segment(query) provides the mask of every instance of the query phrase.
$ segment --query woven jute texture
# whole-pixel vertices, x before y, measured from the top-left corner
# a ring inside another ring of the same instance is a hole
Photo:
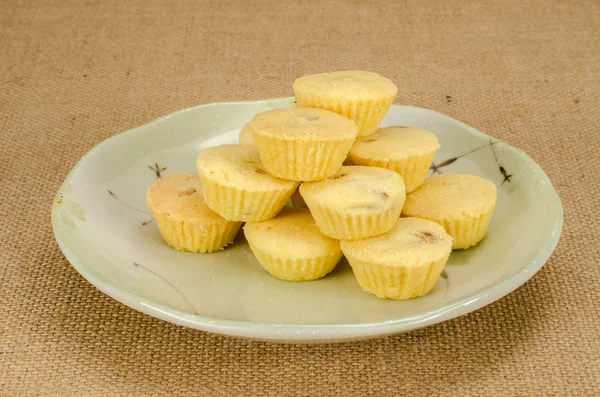
[[[174,1],[0,0],[0,396],[228,396],[287,395],[396,396],[591,396],[600,394],[599,268],[600,264],[600,180],[597,170],[600,151],[600,3],[596,0],[428,1]],[[390,78],[400,87],[396,102],[421,106],[443,112],[524,150],[543,166],[558,191],[565,209],[565,226],[556,251],[539,273],[514,293],[472,314],[412,333],[359,343],[311,346],[270,344],[233,339],[183,328],[140,314],[109,298],[87,283],[67,262],[54,241],[49,214],[54,193],[78,159],[101,140],[181,108],[209,102],[251,99],[292,95],[291,82],[302,74],[349,69],[373,70]]]

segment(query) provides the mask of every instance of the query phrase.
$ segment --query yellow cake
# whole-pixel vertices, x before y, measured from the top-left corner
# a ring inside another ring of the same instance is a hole
[[[266,172],[260,161],[259,154],[255,147],[242,145],[223,145],[202,150],[196,161],[198,174],[204,190],[204,200],[210,208],[226,219],[237,221],[252,222],[264,220],[274,217],[281,210],[297,187],[299,183],[274,177]]]
[[[241,222],[228,221],[214,212],[204,203],[201,187],[198,178],[195,174],[172,174],[158,180],[151,185],[146,195],[147,203],[154,216],[162,236],[167,244],[178,250],[202,253],[218,251],[233,241],[241,225]]]
[[[299,190],[322,233],[330,237],[342,240],[355,240],[373,236],[384,233],[390,230],[398,220],[406,197],[404,184],[401,176],[390,170],[382,168],[361,166],[343,166],[337,174],[330,178],[322,181],[302,183]]]
[[[305,108],[287,108],[272,110],[258,114],[250,121],[254,141],[265,169],[271,174],[280,178],[297,181],[306,181],[321,180],[333,175],[338,171],[357,135],[357,127],[352,121],[338,114],[321,109]]]
[[[305,209],[290,209],[286,208],[277,216],[269,220],[253,223],[247,223],[244,227],[244,233],[251,249],[263,268],[277,278],[292,281],[302,281],[313,280],[323,277],[334,269],[342,255],[339,242],[322,234],[317,227],[309,211]]]
[[[254,145],[254,141],[252,135],[252,130],[248,122],[241,130],[239,134],[239,143],[242,145],[250,145],[250,146]]]
[[[292,85],[298,102],[298,106],[305,107],[323,108],[345,116],[357,123],[360,137],[367,136],[375,132],[379,124],[388,110],[397,92],[397,87],[388,79],[376,73],[365,71],[342,71],[338,72],[315,74],[298,78]]]
[[[347,162],[351,164],[373,166],[387,168],[397,172],[403,177],[407,192],[411,192],[420,186],[424,181],[432,160],[439,146],[438,141],[434,134],[425,130],[409,127],[397,127],[380,128],[374,135],[357,139],[349,153]]]
[[[424,219],[414,218],[400,218],[394,227],[387,233],[366,239],[351,241],[341,241],[341,247],[343,252],[352,268],[358,282],[363,289],[374,294],[380,298],[388,298],[401,300],[424,296],[433,289],[451,253],[452,239],[439,224]]]
[[[454,239],[453,249],[461,249],[470,247],[482,240],[486,233],[496,202],[497,193],[495,184],[488,180],[477,176],[465,174],[444,174],[427,178],[421,187],[408,195],[403,211],[403,215],[428,219],[435,221],[442,225],[445,229]]]

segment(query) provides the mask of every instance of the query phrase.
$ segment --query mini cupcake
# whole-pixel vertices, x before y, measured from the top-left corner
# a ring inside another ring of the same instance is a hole
[[[322,234],[317,227],[309,211],[304,209],[290,209],[286,208],[276,217],[266,221],[251,223],[247,223],[244,227],[244,233],[251,249],[263,268],[279,279],[291,281],[302,281],[315,280],[324,276],[333,270],[341,258],[342,254],[339,242]]]
[[[241,222],[228,221],[214,212],[204,203],[200,184],[198,178],[195,174],[172,174],[158,180],[150,186],[146,196],[147,204],[154,216],[162,236],[166,243],[177,250],[201,253],[218,251],[233,241],[241,225]]]
[[[239,143],[242,145],[247,145],[252,146],[254,145],[254,141],[252,135],[252,130],[249,125],[250,124],[246,124],[241,130],[239,134]]]
[[[341,72],[315,74],[298,78],[292,85],[298,102],[298,106],[319,108],[326,109],[345,116],[357,123],[360,137],[372,135],[388,110],[397,92],[397,87],[388,79],[376,73],[364,71],[339,71]]]
[[[421,187],[408,195],[403,211],[403,215],[428,219],[437,222],[442,225],[445,229],[454,239],[453,249],[463,249],[475,245],[483,239],[486,233],[496,202],[497,193],[495,184],[488,180],[477,176],[465,174],[444,174],[427,178]]]
[[[402,300],[424,296],[433,289],[451,253],[452,239],[439,224],[424,219],[414,218],[401,218],[388,233],[361,240],[341,242],[342,250],[352,268],[358,282],[363,289],[374,294],[380,298],[388,298]]]
[[[390,230],[398,220],[406,197],[404,184],[401,176],[394,172],[383,168],[360,166],[343,166],[338,173],[331,178],[317,182],[307,182],[302,184],[299,190],[322,233],[330,237],[342,240],[353,240],[365,238],[384,233]]]
[[[420,186],[425,179],[432,160],[439,146],[436,136],[430,132],[415,127],[396,127],[380,128],[374,135],[357,139],[349,153],[347,162],[351,164],[373,166],[387,168],[397,172],[403,177],[407,192],[411,192]]]
[[[298,186],[297,182],[280,179],[268,174],[261,164],[258,152],[254,146],[234,145],[224,145],[205,149],[199,154],[196,163],[199,177],[204,189],[204,200],[209,207],[224,218],[235,221],[254,222],[268,219],[274,217],[281,210]]]
[[[356,125],[350,120],[337,114],[322,109],[302,108],[287,108],[273,110],[257,114],[250,122],[254,141],[265,169],[271,174],[280,178],[297,181],[306,181],[321,180],[333,175],[338,171],[357,135]]]

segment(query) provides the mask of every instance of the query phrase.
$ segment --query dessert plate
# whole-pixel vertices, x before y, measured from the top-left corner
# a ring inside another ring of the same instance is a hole
[[[369,338],[412,330],[454,318],[482,307],[513,291],[536,273],[551,255],[560,235],[563,218],[561,202],[549,179],[538,165],[523,152],[440,113],[412,106],[392,105],[381,126],[406,125],[427,129],[437,135],[441,145],[429,173],[463,172],[482,176],[495,182],[498,188],[498,202],[486,238],[474,248],[453,252],[443,274],[433,291],[425,297],[406,301],[381,300],[361,290],[344,258],[334,272],[321,280],[306,282],[288,282],[275,279],[260,267],[240,232],[234,245],[214,254],[195,254],[174,251],[164,243],[145,203],[146,190],[156,179],[171,173],[195,172],[195,158],[202,148],[228,143],[237,143],[239,129],[255,114],[273,108],[293,106],[293,97],[265,100],[209,104],[183,110],[110,138],[96,146],[77,163],[56,195],[52,211],[52,221],[56,240],[68,260],[82,276],[103,292],[130,307],[163,320],[209,332],[254,339],[295,343],[337,342]]]

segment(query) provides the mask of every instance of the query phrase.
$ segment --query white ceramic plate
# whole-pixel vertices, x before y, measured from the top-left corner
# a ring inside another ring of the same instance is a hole
[[[460,316],[489,304],[519,287],[541,268],[554,249],[562,227],[562,205],[549,179],[535,162],[520,150],[498,141],[454,119],[430,110],[393,104],[381,126],[406,125],[424,128],[436,134],[441,144],[431,172],[461,172],[479,175],[494,181],[498,188],[498,202],[486,239],[474,248],[453,252],[442,277],[433,291],[425,297],[407,301],[381,300],[361,290],[345,260],[326,278],[316,281],[295,283],[277,280],[263,270],[251,253],[241,232],[235,245],[213,255],[176,252],[165,244],[145,204],[145,191],[156,178],[172,173],[195,172],[195,157],[202,148],[237,142],[239,129],[255,114],[272,108],[292,106],[292,97],[268,100],[211,104],[183,110],[108,139],[95,147],[78,162],[58,192],[52,211],[52,220],[56,239],[67,259],[89,282],[113,298],[141,312],[178,324],[210,332],[256,339],[300,343],[333,342],[368,338],[412,330]]]

